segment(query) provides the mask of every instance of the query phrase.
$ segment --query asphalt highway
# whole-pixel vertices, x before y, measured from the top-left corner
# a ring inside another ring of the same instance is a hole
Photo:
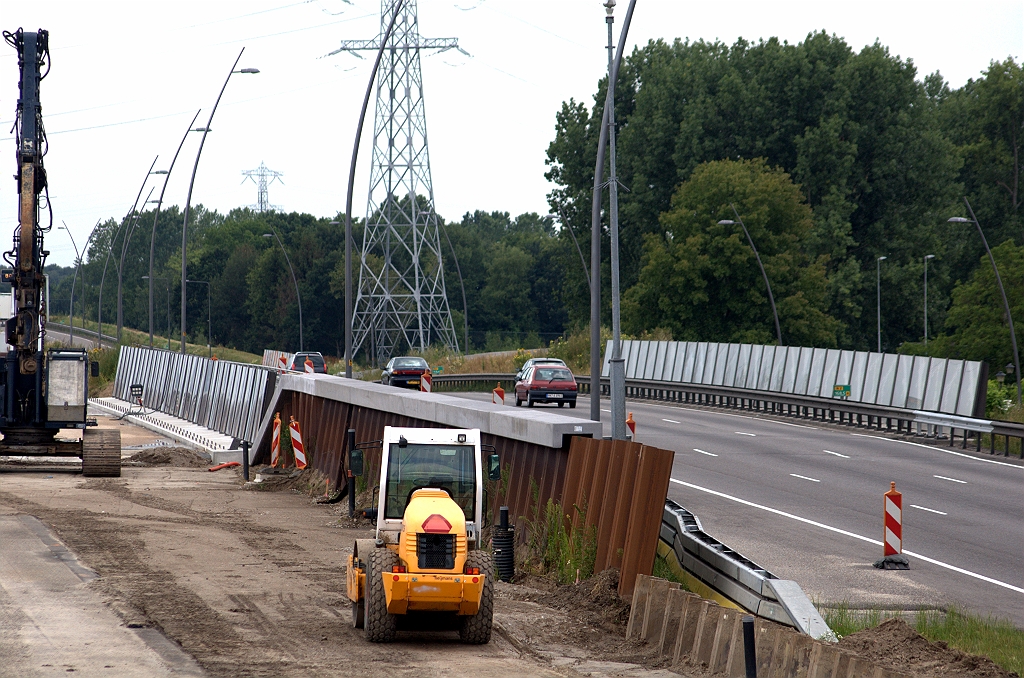
[[[749,412],[699,409],[631,400],[626,404],[637,422],[637,441],[676,452],[668,496],[696,514],[707,532],[781,578],[796,580],[814,601],[864,607],[908,609],[956,606],[1009,619],[1024,628],[1024,464],[948,447],[948,442],[930,444],[896,440],[866,429],[816,425],[813,421],[758,417]],[[883,496],[892,480],[903,495],[903,549],[911,564],[910,571],[881,571],[871,565],[882,556]],[[583,397],[575,410],[547,408],[570,417],[589,418],[589,400]],[[609,403],[601,401],[606,435],[610,435]],[[489,394],[459,394],[477,400],[490,400]]]

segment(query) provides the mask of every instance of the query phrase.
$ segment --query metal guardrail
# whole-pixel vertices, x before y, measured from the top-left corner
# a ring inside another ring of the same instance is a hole
[[[1021,441],[1021,454],[1024,459],[1024,424],[886,406],[825,397],[800,395],[768,391],[757,391],[732,387],[636,379],[626,379],[626,397],[631,398],[735,409],[864,427],[888,432],[925,435],[940,439],[948,433],[949,446],[956,445],[958,433],[962,449],[967,449],[968,441],[973,439],[975,449],[981,452],[983,435],[989,435],[989,452],[995,455],[999,436],[1003,438],[1003,456],[1009,456],[1010,440],[1015,438]],[[434,389],[441,390],[448,385],[490,387],[500,381],[503,385],[514,382],[514,374],[487,373],[437,376],[433,380]],[[590,393],[589,376],[576,376],[581,395]],[[609,379],[601,378],[601,395],[609,395]]]
[[[666,500],[659,537],[675,557],[677,563],[686,573],[736,605],[761,617],[794,627],[813,638],[836,641],[833,633],[796,582],[780,579],[770,572],[730,549],[724,544],[705,533],[697,517],[672,500]]]
[[[47,328],[52,328],[59,331],[63,334],[69,334],[72,328],[67,325],[50,321],[47,324]],[[86,336],[95,339],[99,334],[95,331],[80,327],[75,327],[74,332],[82,336]],[[118,342],[116,337],[111,335],[103,334],[102,341],[115,346]]]

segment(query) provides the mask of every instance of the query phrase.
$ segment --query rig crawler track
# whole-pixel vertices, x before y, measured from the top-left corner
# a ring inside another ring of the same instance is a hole
[[[83,433],[82,446],[82,474],[86,477],[121,477],[121,438],[120,431],[86,429]]]

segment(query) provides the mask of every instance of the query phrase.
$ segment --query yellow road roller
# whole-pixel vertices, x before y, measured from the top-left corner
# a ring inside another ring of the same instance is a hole
[[[489,643],[492,627],[494,572],[491,554],[481,548],[484,501],[484,476],[499,481],[501,472],[498,454],[483,455],[479,430],[385,427],[377,501],[375,538],[356,540],[347,564],[347,593],[351,601],[354,627],[363,629],[370,642],[391,642],[400,626],[416,627],[408,622],[416,618],[430,628],[442,628],[449,622],[457,628],[462,642],[476,644]],[[357,454],[350,465],[362,466]]]

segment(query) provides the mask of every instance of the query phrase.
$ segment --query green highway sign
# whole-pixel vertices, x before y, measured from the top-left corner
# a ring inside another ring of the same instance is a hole
[[[851,394],[851,388],[849,384],[844,385],[840,384],[835,384],[833,390],[833,397],[838,398],[849,398]]]

